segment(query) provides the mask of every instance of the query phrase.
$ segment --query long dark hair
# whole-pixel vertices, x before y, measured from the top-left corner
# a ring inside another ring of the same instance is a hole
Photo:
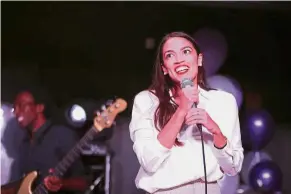
[[[171,79],[168,74],[164,75],[162,70],[163,60],[163,54],[162,50],[164,45],[167,40],[174,37],[178,37],[183,38],[191,42],[198,55],[201,52],[196,41],[192,37],[187,34],[183,32],[173,32],[164,36],[161,41],[157,50],[156,61],[155,59],[154,70],[152,79],[152,83],[149,89],[155,95],[156,95],[159,100],[159,104],[155,112],[155,116],[154,121],[156,129],[162,129],[167,123],[175,112],[178,106],[175,102],[172,101],[169,92],[169,90],[177,91],[177,86]],[[199,86],[207,91],[211,89],[207,87],[206,83],[204,70],[203,66],[199,66],[198,69],[197,81]],[[184,145],[176,139],[176,145],[180,146]]]

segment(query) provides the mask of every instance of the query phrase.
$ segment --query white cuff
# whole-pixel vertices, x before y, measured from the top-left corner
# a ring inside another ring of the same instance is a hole
[[[226,161],[232,160],[233,155],[233,151],[230,141],[229,143],[228,139],[226,145],[222,148],[221,149],[217,148],[213,145],[212,147],[212,151],[215,156],[219,161],[222,160],[228,160]]]
[[[168,148],[162,145],[158,139],[156,137],[156,140],[154,142],[155,145],[154,146],[155,149],[156,147],[158,152],[166,153],[170,151],[171,149]]]

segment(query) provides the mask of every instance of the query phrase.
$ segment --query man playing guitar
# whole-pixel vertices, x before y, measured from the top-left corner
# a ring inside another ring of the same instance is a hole
[[[52,192],[63,193],[72,193],[84,191],[88,186],[88,182],[83,175],[84,171],[84,168],[80,160],[75,161],[71,167],[62,179],[58,177],[49,175],[54,170],[50,168],[55,166],[70,149],[74,146],[78,139],[74,132],[70,129],[61,125],[55,125],[45,117],[44,111],[46,108],[43,101],[37,99],[37,94],[33,94],[27,90],[18,94],[15,100],[14,107],[14,112],[19,125],[27,131],[26,136],[20,144],[19,151],[19,158],[16,159],[16,166],[18,170],[15,174],[12,174],[12,180],[20,179],[23,175],[32,171],[38,170],[41,174],[35,182],[37,184],[42,180],[44,180],[44,184],[47,189]],[[18,188],[10,188],[8,189],[3,189],[1,193],[16,193]]]

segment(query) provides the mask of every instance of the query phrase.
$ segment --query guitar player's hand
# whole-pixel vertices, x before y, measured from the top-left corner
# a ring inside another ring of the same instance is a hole
[[[62,181],[59,177],[48,175],[50,176],[45,177],[44,182],[44,184],[49,191],[56,192],[60,190],[63,184],[62,185]],[[48,170],[50,171],[51,174],[53,171],[53,169]]]

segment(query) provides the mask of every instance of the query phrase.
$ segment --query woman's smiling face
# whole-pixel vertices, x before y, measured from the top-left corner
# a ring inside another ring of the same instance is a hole
[[[177,83],[180,83],[183,78],[188,78],[194,81],[197,77],[198,71],[198,66],[202,66],[202,55],[200,54],[198,55],[194,47],[191,42],[184,38],[178,37],[172,37],[167,40],[163,46],[162,50],[163,56],[163,61],[162,68],[165,74],[168,74],[173,81]]]

